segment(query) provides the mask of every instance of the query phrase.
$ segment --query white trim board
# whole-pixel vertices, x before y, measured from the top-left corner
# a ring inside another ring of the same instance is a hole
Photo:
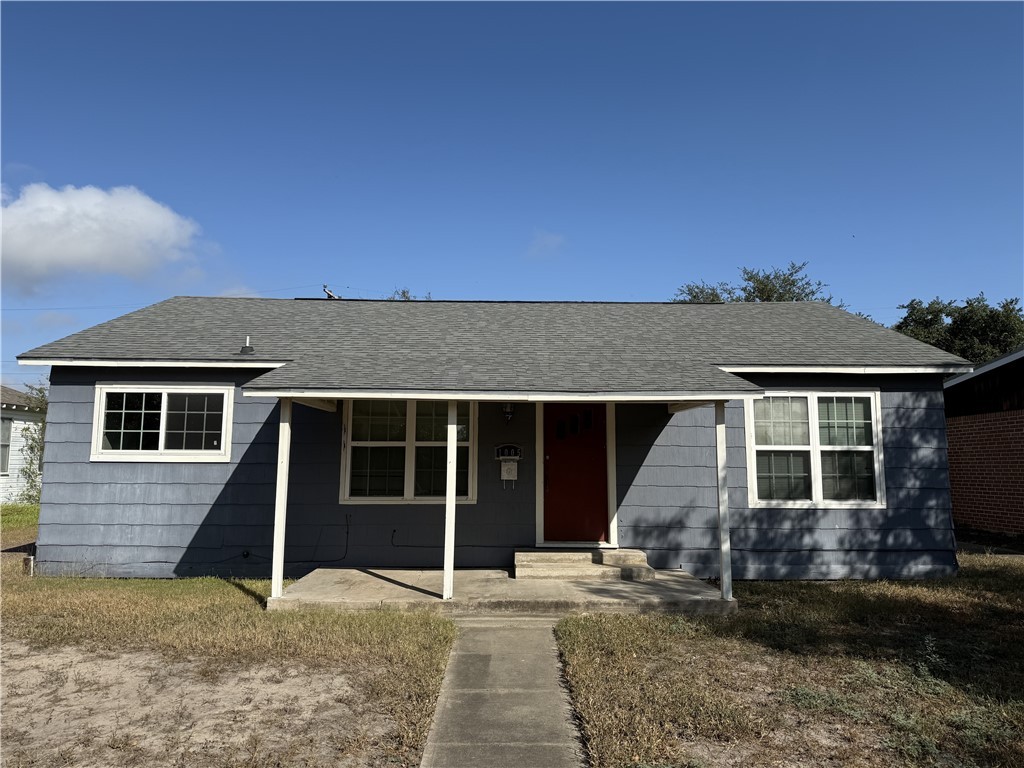
[[[375,390],[311,390],[305,389],[283,390],[255,390],[243,387],[243,396],[250,397],[303,398],[353,400],[447,400],[493,402],[531,402],[538,403],[551,402],[660,403],[720,400],[751,400],[762,396],[762,392],[731,392],[692,394],[666,393],[626,393],[498,392]]]
[[[285,362],[227,360],[223,361],[195,361],[155,360],[101,360],[70,358],[64,359],[18,359],[19,365],[62,366],[88,367],[141,368],[151,367],[166,368],[248,368],[275,369],[284,366]]]
[[[1001,367],[1024,357],[1024,346],[1022,348],[983,364],[977,367],[971,372],[960,375],[944,382],[944,389],[948,389],[954,386],[958,385],[979,375]]]
[[[808,373],[819,374],[823,373],[844,374],[912,374],[935,373],[959,373],[973,370],[973,366],[967,365],[950,364],[946,365],[904,366],[825,366],[763,365],[721,365],[717,367],[726,373]]]

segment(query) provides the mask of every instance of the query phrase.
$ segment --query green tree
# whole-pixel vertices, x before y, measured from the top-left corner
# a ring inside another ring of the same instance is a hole
[[[385,300],[395,301],[431,300],[431,295],[428,291],[422,298],[411,293],[407,287],[402,288],[396,288],[391,295],[387,296]]]
[[[832,304],[835,298],[828,291],[828,285],[820,280],[814,280],[805,273],[809,262],[796,263],[791,261],[786,268],[775,267],[765,270],[744,267],[740,269],[741,281],[736,284],[722,282],[711,284],[702,281],[687,283],[678,289],[672,301],[690,303],[729,302],[772,302],[819,301]],[[835,304],[841,308],[846,306],[842,301]]]
[[[30,409],[39,411],[44,416],[37,422],[30,423],[22,428],[22,434],[25,440],[23,451],[25,461],[20,470],[20,475],[26,485],[18,495],[18,502],[30,504],[39,504],[41,491],[43,449],[45,441],[45,415],[48,405],[48,392],[45,384],[30,384],[26,386],[30,401]]]
[[[915,298],[898,308],[905,310],[904,317],[891,327],[895,330],[978,364],[986,362],[1016,349],[1024,344],[1024,317],[1019,298],[1007,298],[994,307],[990,305],[983,292],[975,297],[966,299],[961,306],[956,300],[948,301],[936,297],[926,304]]]

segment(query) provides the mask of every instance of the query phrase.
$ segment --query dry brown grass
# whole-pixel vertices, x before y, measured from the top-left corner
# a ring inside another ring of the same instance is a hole
[[[735,616],[711,618],[593,616],[566,619],[555,628],[570,690],[594,768],[629,766],[833,765],[838,766],[1024,766],[1024,560],[963,554],[959,578],[922,582],[741,583],[735,589],[742,608]]]
[[[7,549],[24,545],[35,541],[38,522],[39,509],[38,505],[5,502],[0,505],[0,549]]]
[[[177,664],[199,683],[236,680],[255,669],[297,670],[297,674],[343,674],[355,697],[352,708],[387,722],[386,731],[368,739],[359,764],[382,764],[391,760],[414,765],[424,742],[455,630],[452,622],[430,614],[298,612],[267,612],[262,608],[270,585],[265,580],[231,581],[217,579],[131,580],[64,578],[29,578],[21,575],[19,562],[7,559],[3,564],[2,616],[4,641],[18,641],[33,653],[45,655],[49,650],[71,647],[89,656],[148,653]],[[276,764],[274,755],[265,749],[237,764],[259,766]],[[185,760],[182,765],[218,764],[222,759],[207,753],[200,762]],[[289,717],[277,718],[278,729],[296,728]],[[168,755],[166,765],[179,764]]]

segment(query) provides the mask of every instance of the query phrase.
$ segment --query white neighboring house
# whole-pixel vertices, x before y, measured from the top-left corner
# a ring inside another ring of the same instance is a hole
[[[6,386],[0,386],[0,500],[7,501],[16,500],[20,493],[25,489],[26,483],[21,471],[26,461],[25,453],[26,439],[24,433],[25,428],[44,421],[46,411],[33,405],[33,400],[29,394]]]

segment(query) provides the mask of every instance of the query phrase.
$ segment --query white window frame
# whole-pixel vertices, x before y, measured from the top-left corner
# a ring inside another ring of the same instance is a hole
[[[351,464],[351,443],[353,408],[353,399],[343,400],[341,475],[339,500],[342,505],[398,505],[419,504],[435,505],[445,503],[445,496],[415,496],[415,447],[443,447],[448,444],[444,441],[415,441],[416,416],[416,400],[406,400],[406,435],[404,441],[359,441],[359,445],[378,445],[386,447],[405,447],[405,472],[403,496],[376,497],[350,496]],[[455,497],[458,504],[475,504],[477,500],[477,451],[478,403],[472,400],[469,404],[468,479],[468,495]],[[367,398],[375,400],[387,400],[390,398]]]
[[[744,403],[748,493],[749,508],[813,509],[832,508],[880,509],[886,508],[880,393],[877,389],[866,390],[846,389],[839,390],[818,389],[814,390],[766,390],[763,397],[754,398]],[[818,397],[870,397],[871,403],[872,447],[862,446],[861,450],[874,452],[875,500],[836,500],[824,499],[821,456],[823,451],[857,449],[844,447],[821,446],[818,413]],[[758,449],[766,451],[778,450],[787,451],[810,451],[812,499],[808,500],[764,500],[758,498],[756,457]],[[808,446],[757,446],[755,440],[754,401],[769,397],[802,397],[808,400],[808,424],[810,439]]]
[[[91,461],[124,462],[160,462],[164,463],[179,462],[197,463],[204,462],[229,462],[231,458],[233,407],[235,389],[234,385],[190,385],[184,384],[162,385],[124,385],[113,383],[96,385],[95,392]],[[104,449],[102,444],[106,394],[121,393],[159,393],[163,395],[161,399],[160,446],[156,451]],[[221,434],[221,446],[219,450],[176,450],[164,448],[168,394],[222,394],[224,398]]]
[[[7,465],[4,467],[0,461],[0,476],[8,477],[10,473],[10,466],[11,452],[13,448],[15,422],[14,418],[4,415],[1,420],[9,423],[10,428],[7,442],[1,444],[7,446]]]

